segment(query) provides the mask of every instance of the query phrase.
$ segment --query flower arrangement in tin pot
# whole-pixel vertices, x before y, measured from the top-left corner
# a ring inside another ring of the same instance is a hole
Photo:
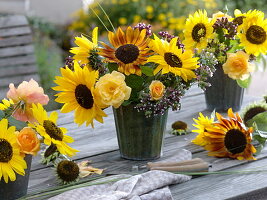
[[[139,160],[152,159],[159,158],[161,149],[163,135],[165,128],[168,109],[176,110],[180,109],[180,102],[181,98],[190,87],[195,83],[204,88],[208,77],[207,68],[201,67],[198,63],[198,58],[190,51],[185,50],[179,38],[162,31],[158,35],[154,34],[152,36],[151,26],[140,23],[134,27],[128,26],[125,31],[120,27],[116,30],[108,32],[108,36],[109,44],[98,41],[97,27],[93,30],[92,39],[88,38],[83,35],[74,39],[77,46],[72,48],[70,52],[74,54],[72,58],[68,57],[65,68],[61,68],[61,76],[57,76],[55,82],[58,86],[54,87],[54,90],[59,91],[56,101],[65,104],[60,111],[67,112],[75,111],[74,121],[80,125],[84,123],[94,126],[94,120],[101,122],[106,115],[105,110],[108,106],[113,106],[116,127],[121,155],[123,158]]]
[[[212,87],[207,87],[205,93],[207,106],[209,110],[226,111],[229,107],[236,111],[240,110],[243,98],[244,88],[248,87],[251,80],[251,73],[256,69],[252,62],[266,54],[267,50],[267,19],[264,18],[264,14],[262,11],[254,10],[250,10],[243,14],[239,9],[234,12],[235,17],[232,17],[225,13],[220,12],[213,14],[212,18],[208,18],[206,11],[199,10],[192,15],[190,15],[186,22],[184,33],[185,41],[184,39],[185,48],[193,50],[199,58],[201,65],[209,67],[213,76],[209,81]]]

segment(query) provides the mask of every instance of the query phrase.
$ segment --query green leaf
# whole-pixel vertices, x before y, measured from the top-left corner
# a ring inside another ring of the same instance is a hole
[[[153,76],[154,75],[153,72],[153,68],[152,68],[148,66],[142,66],[140,67],[142,72],[142,73],[146,75],[147,76]]]
[[[141,90],[142,88],[142,87],[144,80],[143,78],[134,74],[130,74],[132,75],[126,76],[125,81],[127,85],[128,86],[132,88],[132,89]]]
[[[255,116],[251,119],[247,121],[248,126],[252,126],[254,122],[258,125],[257,126],[258,130],[262,131],[267,132],[267,111],[260,113]]]
[[[0,112],[0,119],[4,118],[5,114],[1,109]]]
[[[16,118],[10,117],[8,118],[9,126],[15,126],[17,131],[18,129],[19,131],[25,127],[27,127],[27,124],[26,123],[15,119]]]
[[[129,100],[127,100],[123,102],[122,105],[123,106],[127,106],[131,104],[133,102]]]
[[[251,81],[251,74],[247,79],[243,80],[238,79],[237,82],[240,87],[245,88],[246,88],[250,85]]]
[[[118,65],[115,63],[108,63],[107,68],[108,68],[110,73],[113,71],[116,71],[114,70],[118,71]]]

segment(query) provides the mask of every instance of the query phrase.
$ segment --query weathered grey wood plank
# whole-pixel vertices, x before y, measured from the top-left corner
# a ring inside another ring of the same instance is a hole
[[[16,26],[20,26],[27,25],[28,23],[27,18],[25,16],[21,15],[12,15],[8,16],[2,17],[0,19],[0,26],[1,30],[3,28],[13,27]]]
[[[12,47],[4,48],[0,48],[0,58],[1,58],[16,56],[31,54],[34,54],[34,46],[31,44],[27,44],[29,45],[21,46]]]
[[[4,48],[12,46],[16,46],[20,45],[31,44],[32,42],[32,36],[30,35],[22,35],[24,36],[19,36],[4,38],[0,39],[0,48],[2,47]]]
[[[0,29],[0,37],[4,38],[5,37],[10,37],[20,35],[27,35],[31,34],[31,30],[29,26],[22,26],[20,27],[16,27],[6,28]]]
[[[3,67],[17,65],[32,64],[36,63],[36,59],[34,54],[28,54],[30,55],[17,56],[15,57],[1,58],[0,67]]]
[[[13,76],[24,75],[29,74],[38,73],[37,66],[35,65],[22,65],[20,66],[16,66],[4,67],[0,67],[0,78],[3,77],[9,77]],[[0,84],[1,86],[1,82]]]
[[[11,83],[14,83],[16,85],[20,84],[21,82],[25,80],[25,81],[29,81],[32,78],[38,82],[40,79],[38,75],[36,74],[28,74],[30,75],[25,75],[14,77],[9,77],[1,78],[1,85],[0,85],[2,88],[7,86]]]
[[[193,200],[206,199],[218,200],[230,198],[239,199],[241,198],[233,198],[239,195],[243,195],[249,193],[254,193],[261,189],[267,189],[267,172],[264,173],[251,174],[227,175],[213,175],[203,176],[182,184],[174,185],[170,187],[174,199],[179,199],[184,200],[189,199]],[[254,170],[266,169],[267,159],[264,159],[248,163],[245,165],[240,165],[230,168],[234,171],[241,170],[249,170],[254,168]],[[266,167],[259,168],[259,166],[264,166]]]

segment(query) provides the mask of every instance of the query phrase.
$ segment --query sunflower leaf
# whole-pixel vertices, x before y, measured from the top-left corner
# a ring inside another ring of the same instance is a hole
[[[4,118],[5,114],[1,109],[0,112],[0,119]]]
[[[110,73],[115,70],[117,71],[118,69],[118,65],[115,63],[108,63],[107,67]]]
[[[15,119],[16,118],[10,117],[8,118],[9,126],[15,126],[16,128],[16,130],[20,130],[27,126],[27,124],[26,123]]]
[[[142,87],[144,80],[143,78],[134,74],[132,74],[130,75],[125,77],[125,81],[127,85],[128,86],[132,88],[133,89],[139,90],[139,92],[142,88]]]
[[[140,67],[142,72],[142,73],[146,75],[147,76],[153,76],[154,74],[153,73],[153,69],[151,67],[147,66],[142,66]]]
[[[247,79],[243,80],[238,79],[237,82],[240,87],[244,88],[248,88],[249,84],[250,86],[251,80],[251,74]]]
[[[256,123],[258,130],[262,131],[267,132],[267,111],[265,112],[263,112],[258,114],[251,119],[247,121],[248,126],[252,126],[254,122]]]

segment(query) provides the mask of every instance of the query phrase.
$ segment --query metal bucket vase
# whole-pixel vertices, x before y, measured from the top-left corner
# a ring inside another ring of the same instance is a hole
[[[213,76],[208,80],[211,84],[211,86],[206,88],[205,95],[206,102],[207,108],[209,111],[213,111],[214,109],[219,112],[225,112],[230,108],[232,108],[234,112],[239,111],[241,108],[244,92],[244,88],[240,87],[235,80],[232,79],[227,76],[229,75],[224,74],[223,70],[222,65],[216,65],[216,70]]]
[[[3,200],[14,200],[19,198],[27,194],[28,184],[30,172],[31,165],[32,159],[32,155],[26,155],[25,158],[24,158],[27,164],[27,168],[25,171],[25,176],[22,176],[18,174],[16,174],[16,180],[14,181],[10,181],[7,183],[6,184],[2,177],[0,184],[0,199]]]
[[[127,106],[121,106],[117,109],[113,108],[115,122],[120,153],[121,157],[126,159],[135,160],[151,160],[159,158],[161,155],[161,150],[162,148],[168,113],[168,111],[165,112],[164,115],[153,116],[148,118],[145,117],[144,112],[139,112],[133,107],[136,106],[131,104]]]

